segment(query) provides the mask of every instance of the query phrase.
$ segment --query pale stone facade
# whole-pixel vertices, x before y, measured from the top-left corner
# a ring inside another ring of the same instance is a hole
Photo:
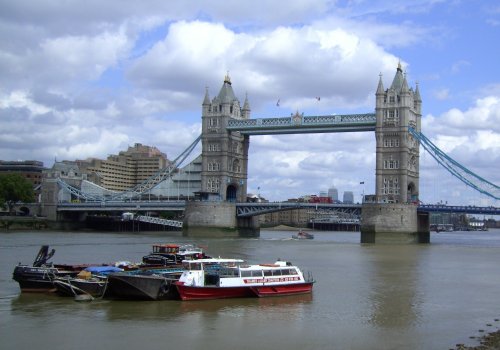
[[[390,88],[384,91],[382,77],[380,77],[376,94],[376,201],[386,203],[414,203],[418,201],[419,189],[419,141],[409,133],[408,128],[411,127],[420,133],[421,127],[421,107],[422,103],[418,86],[414,90],[408,87],[406,76],[403,72],[400,63]]]
[[[247,174],[249,138],[237,132],[229,132],[225,129],[229,119],[247,119],[251,116],[248,98],[241,109],[239,100],[235,97],[229,76],[226,75],[223,85],[218,95],[211,102],[207,90],[202,106],[202,158],[201,191],[212,198],[216,197],[220,200],[241,202],[246,201],[247,183]]]
[[[137,143],[121,153],[120,151],[118,155],[111,155],[105,160],[94,158],[76,161],[82,172],[87,174],[89,180],[109,190],[116,191],[125,191],[130,189],[155,175],[159,171],[167,167],[170,163],[165,154],[161,152],[155,147],[151,147]]]

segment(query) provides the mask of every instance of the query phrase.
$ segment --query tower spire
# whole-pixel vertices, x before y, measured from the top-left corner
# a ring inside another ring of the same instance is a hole
[[[210,104],[210,100],[208,91],[208,87],[207,85],[205,95],[203,103],[203,105],[208,105]]]
[[[380,73],[379,76],[379,80],[377,89],[376,94],[382,94],[384,93],[384,89],[382,79],[382,73]]]

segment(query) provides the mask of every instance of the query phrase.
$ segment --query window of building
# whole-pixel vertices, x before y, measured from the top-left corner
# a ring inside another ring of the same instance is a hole
[[[220,163],[213,161],[215,162],[212,162],[208,163],[208,171],[219,171],[220,169]]]
[[[220,151],[220,144],[216,143],[210,143],[208,146],[208,150],[211,152],[215,152]]]
[[[395,160],[391,155],[390,158],[385,160],[384,161],[384,169],[399,169],[399,160]]]
[[[382,190],[382,194],[390,194],[399,195],[400,191],[398,180],[398,178],[388,177],[390,178],[384,178],[383,183]]]
[[[207,181],[207,190],[211,192],[218,192],[220,187],[220,183],[218,178],[209,178]]]

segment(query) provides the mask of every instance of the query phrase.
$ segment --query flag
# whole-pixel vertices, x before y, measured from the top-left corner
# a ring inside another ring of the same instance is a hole
[[[279,108],[280,104],[280,100],[279,98],[276,104],[276,106],[278,106]]]

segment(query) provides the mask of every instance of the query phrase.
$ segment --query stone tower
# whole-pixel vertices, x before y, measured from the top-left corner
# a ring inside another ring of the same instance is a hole
[[[376,197],[378,202],[387,203],[414,203],[418,201],[419,193],[419,142],[408,132],[409,126],[420,133],[421,127],[421,107],[422,103],[417,83],[415,90],[408,87],[406,75],[403,71],[399,63],[390,89],[384,90],[381,75],[376,93]]]
[[[207,88],[202,106],[202,158],[201,189],[202,195],[209,199],[215,199],[234,202],[246,202],[247,188],[247,173],[249,140],[248,136],[244,136],[239,133],[225,130],[229,119],[248,119],[250,115],[250,109],[247,97],[242,108],[239,101],[234,94],[229,75],[225,75],[224,82],[217,96],[211,102]]]

